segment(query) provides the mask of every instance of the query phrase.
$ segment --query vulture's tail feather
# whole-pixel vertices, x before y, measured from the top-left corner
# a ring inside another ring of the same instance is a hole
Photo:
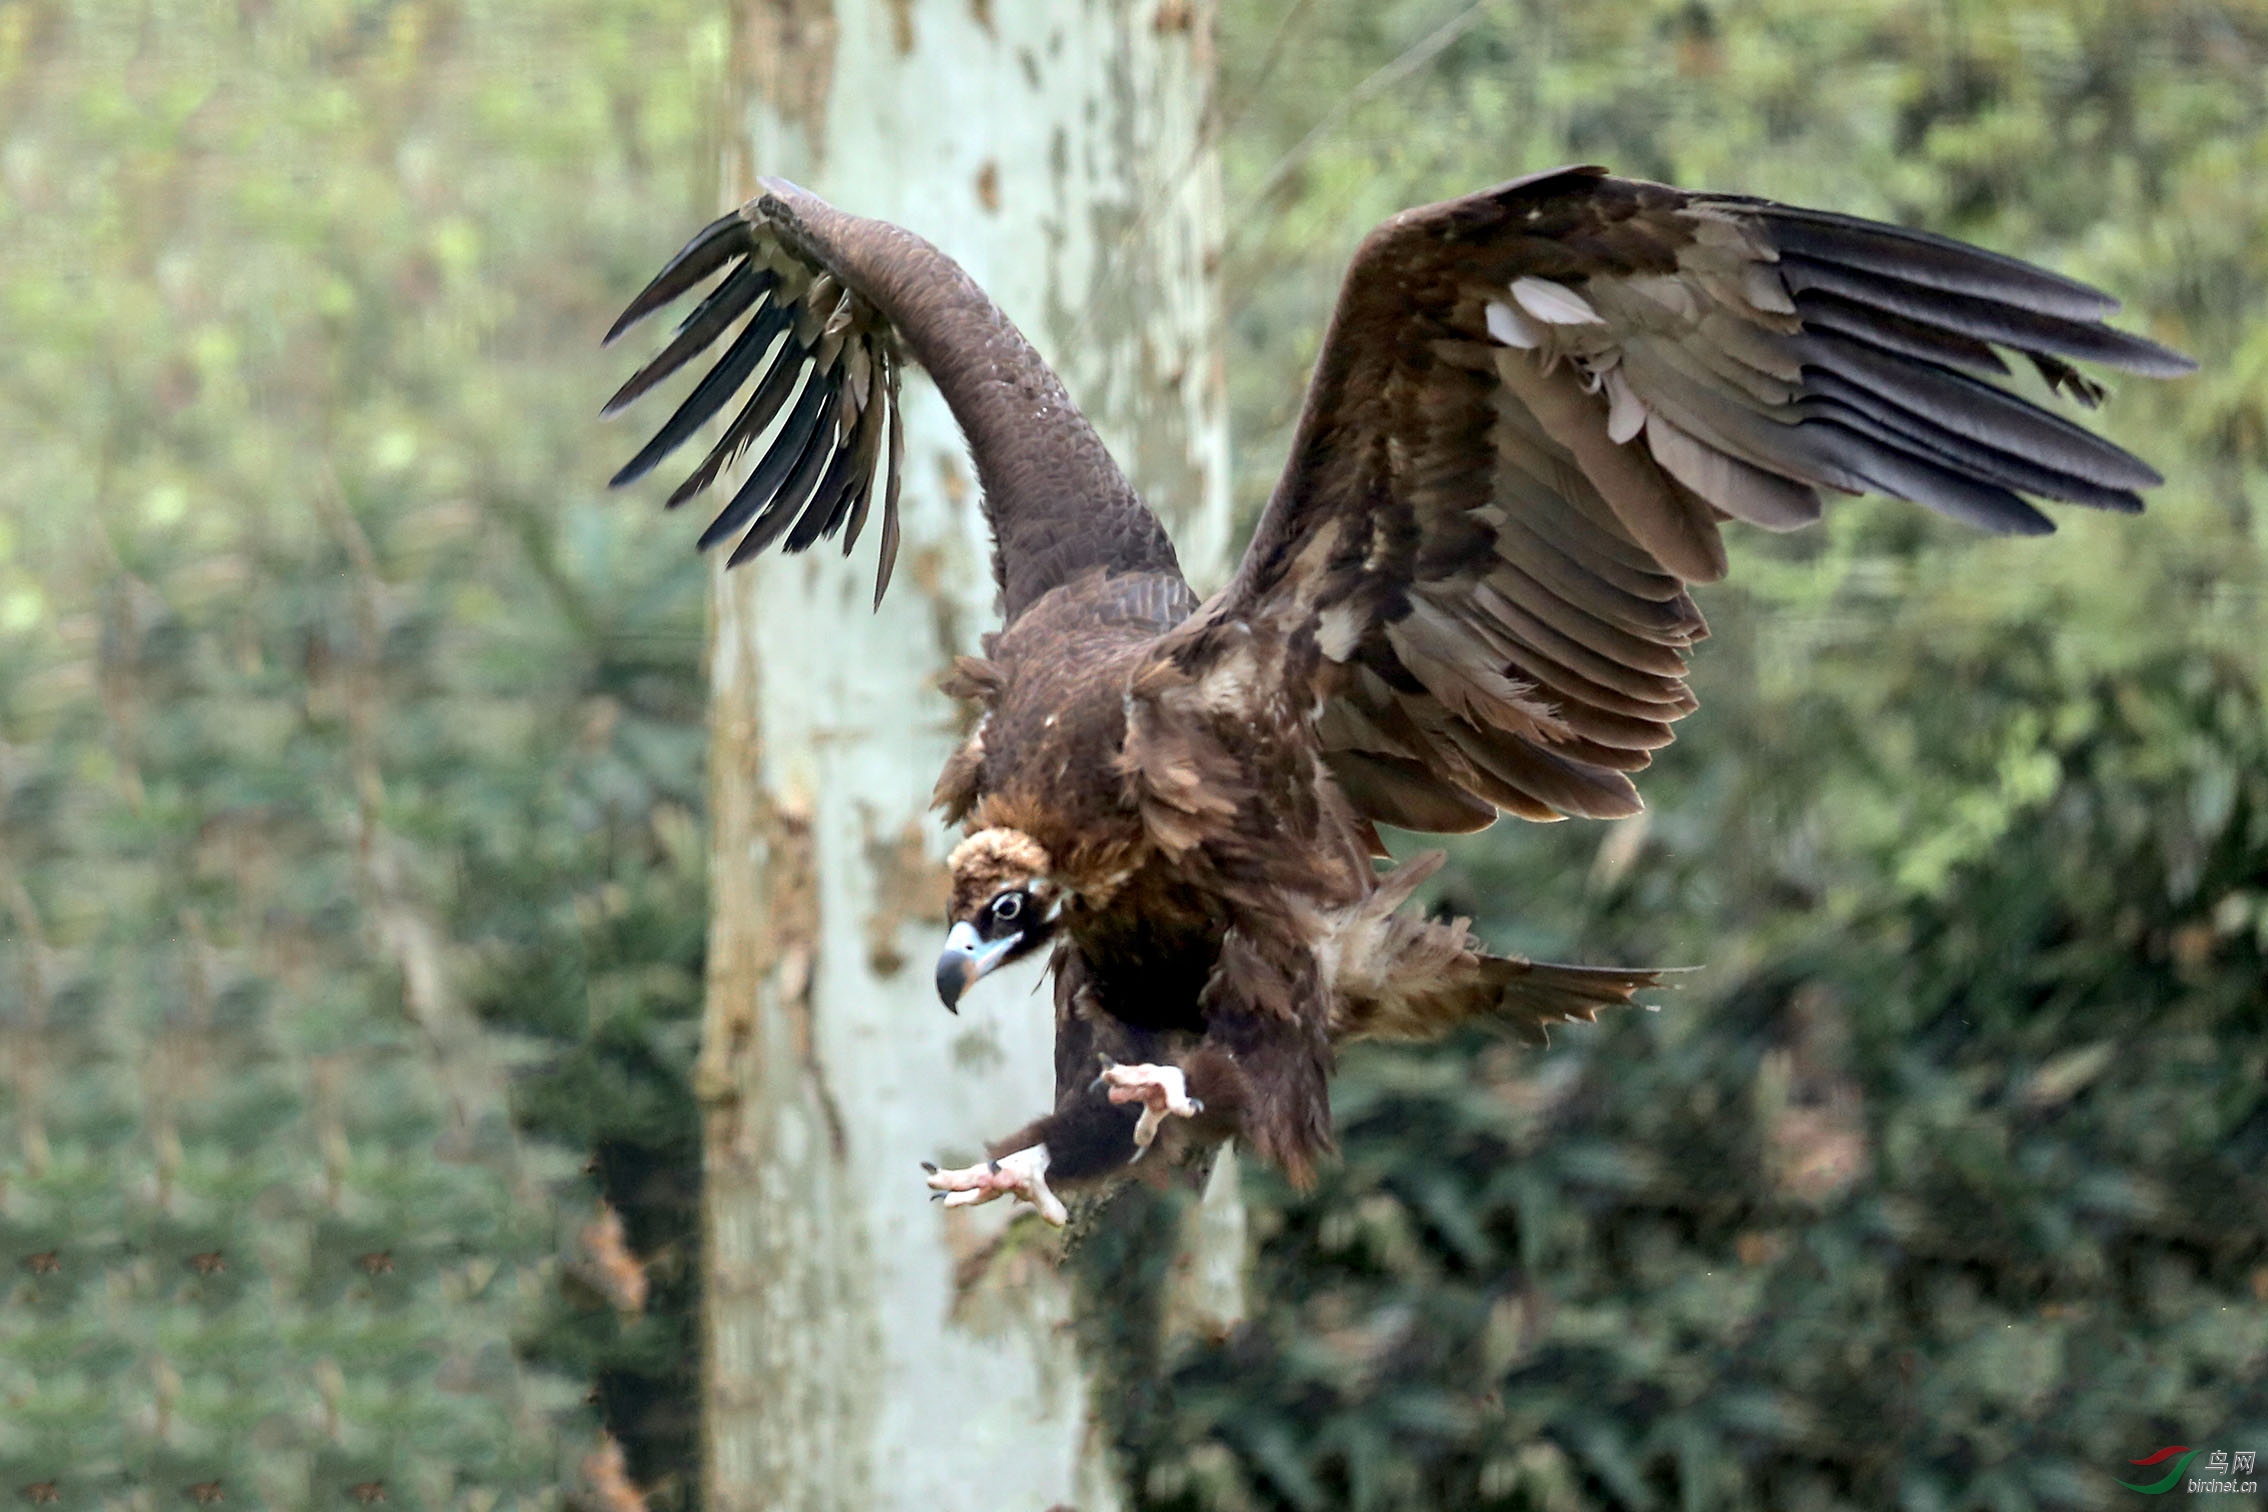
[[[1507,1029],[1529,1044],[1544,1045],[1551,1024],[1595,1021],[1599,1009],[1632,1003],[1635,992],[1662,986],[1674,968],[1595,967],[1533,962],[1524,958],[1487,955],[1479,950],[1463,919],[1443,924],[1394,912],[1442,862],[1442,853],[1431,852],[1414,859],[1382,879],[1372,895],[1336,916],[1330,936],[1337,1004],[1331,1039],[1338,1043],[1365,1039],[1420,1040],[1436,1038],[1475,1022]]]
[[[1599,967],[1533,962],[1515,957],[1480,956],[1480,979],[1493,990],[1486,1008],[1478,1016],[1510,1030],[1525,1042],[1542,1047],[1547,1041],[1547,1027],[1555,1023],[1594,1022],[1600,1009],[1630,1004],[1638,990],[1663,986],[1668,969]]]

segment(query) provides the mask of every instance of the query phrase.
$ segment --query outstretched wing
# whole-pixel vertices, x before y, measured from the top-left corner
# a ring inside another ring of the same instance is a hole
[[[604,408],[610,416],[686,365],[715,352],[711,368],[645,446],[611,480],[618,487],[644,476],[712,419],[732,416],[706,456],[667,499],[672,508],[706,489],[746,450],[759,458],[699,540],[702,548],[739,534],[729,561],[739,563],[780,541],[792,553],[841,533],[847,555],[880,493],[882,514],[876,602],[887,586],[898,545],[898,494],[903,448],[898,399],[901,352],[929,371],[968,438],[995,539],[994,569],[1010,620],[1050,589],[1092,569],[1178,573],[1170,542],[1038,353],[958,265],[932,245],[900,227],[847,214],[783,180],[764,180],[764,193],[700,231],[623,312],[606,341],[721,273],[660,353],[629,379]]]
[[[736,565],[786,536],[786,550],[797,551],[841,532],[846,556],[858,539],[879,488],[883,518],[875,594],[878,603],[891,574],[898,544],[898,486],[903,444],[898,404],[899,350],[884,317],[831,273],[792,254],[743,209],[704,227],[633,301],[606,336],[607,343],[720,270],[725,274],[684,319],[668,344],[625,382],[601,411],[610,417],[689,362],[723,343],[714,365],[648,442],[609,481],[618,488],[642,478],[747,390],[747,397],[706,456],[665,501],[672,509],[705,490],[760,436],[768,441],[764,454],[698,539],[701,550],[740,533],[729,560]]]
[[[2159,475],[2126,452],[1992,382],[2008,373],[1995,345],[2024,354],[2055,390],[2091,406],[2101,393],[2067,358],[2161,376],[2190,370],[2187,358],[2101,323],[2116,303],[2082,284],[1940,237],[1754,199],[1705,195],[1570,167],[1394,217],[1356,254],[1315,371],[1290,460],[1236,578],[1202,618],[1270,625],[1314,650],[1290,661],[1343,791],[1366,817],[1412,829],[1479,829],[1503,809],[1532,819],[1629,814],[1641,806],[1630,780],[1695,704],[1685,682],[1687,649],[1706,632],[1685,585],[1724,574],[1721,519],[1791,530],[1819,517],[1822,490],[1894,494],[1998,533],[2042,533],[2054,527],[2023,495],[2131,512]]]

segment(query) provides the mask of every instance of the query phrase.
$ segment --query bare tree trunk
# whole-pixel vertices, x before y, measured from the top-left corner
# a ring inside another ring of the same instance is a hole
[[[986,544],[964,450],[940,400],[917,378],[908,382],[904,548],[889,603],[869,614],[870,560],[771,559],[715,577],[712,967],[699,1088],[707,1108],[707,1505],[715,1512],[821,1508],[1102,1512],[1119,1504],[1070,1332],[1070,1299],[1047,1236],[1007,1224],[1006,1203],[949,1214],[925,1202],[918,1160],[965,1161],[1050,1101],[1050,1010],[1029,974],[979,990],[956,1020],[938,1006],[927,966],[941,938],[944,834],[923,812],[956,718],[935,679],[995,618]],[[929,0],[742,0],[734,66],[749,95],[727,187],[739,199],[758,171],[784,174],[856,211],[908,224],[963,262],[1057,366],[1174,534],[1201,592],[1220,576],[1227,533],[1225,432],[1211,281],[1218,192],[1199,129],[1210,60],[1205,15],[1182,0]]]

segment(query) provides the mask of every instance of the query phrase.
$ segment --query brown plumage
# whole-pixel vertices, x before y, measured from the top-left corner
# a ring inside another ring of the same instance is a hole
[[[723,275],[665,351],[622,388],[610,413],[701,352],[723,346],[715,368],[616,481],[629,482],[748,390],[721,439],[669,503],[701,491],[752,441],[760,459],[701,541],[741,534],[732,559],[857,533],[881,495],[880,593],[895,555],[900,354],[928,369],[967,435],[984,493],[1005,624],[950,680],[981,716],[938,780],[936,804],[963,826],[939,987],[948,1003],[995,965],[1052,945],[1058,1023],[1056,1108],[996,1145],[998,1162],[930,1178],[957,1203],[1014,1191],[1059,1217],[1049,1185],[1122,1170],[1155,1136],[1239,1137],[1301,1179],[1331,1144],[1325,1086],[1335,1047],[1355,1039],[1425,1037],[1482,1018],[1531,1040],[1657,982],[1658,972],[1545,965],[1486,955],[1464,930],[1398,912],[1439,856],[1378,874],[1378,825],[1461,833],[1496,818],[1621,817],[1640,807],[1631,779],[1692,707],[1685,656],[1706,631],[1686,586],[1723,575],[1722,520],[1790,530],[1819,517],[1824,492],[1892,494],[2001,534],[2053,529],[2027,496],[2132,512],[2158,476],[2136,458],[2005,388],[2001,348],[2023,354],[2053,390],[2091,407],[2102,395],[2071,358],[2160,377],[2190,370],[2186,358],[2103,324],[2115,302],[2066,278],[1943,238],[1743,197],[1694,193],[1577,166],[1396,215],[1357,251],[1313,376],[1288,465],[1233,582],[1201,605],[1181,577],[1170,543],[1045,364],[958,266],[911,232],[850,216],[781,181],[698,236],[630,306],[613,335],[717,273]]]

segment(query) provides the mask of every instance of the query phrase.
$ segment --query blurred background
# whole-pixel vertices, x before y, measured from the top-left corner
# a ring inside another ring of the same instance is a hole
[[[2053,541],[1986,541],[1907,506],[1847,502],[1802,536],[1739,535],[1694,677],[1703,708],[1653,770],[1639,821],[1498,829],[1456,844],[1437,900],[1503,948],[1562,958],[1706,966],[1664,1002],[1525,1054],[1485,1040],[1349,1056],[1334,1095],[1345,1157],[1303,1196],[1248,1171],[1253,1317],[1227,1340],[1181,1337],[1137,1305],[1096,1320],[1133,1506],[1158,1509],[2053,1508],[2127,1505],[2113,1477],[2166,1443],[2268,1453],[2268,70],[2268,9],[2162,0],[1545,4],[1543,0],[1220,0],[1215,124],[1229,212],[1223,279],[1241,508],[1248,522],[1272,482],[1337,279],[1361,231],[1393,210],[1564,161],[1900,220],[2044,262],[2123,297],[2129,326],[2201,359],[2189,381],[2119,386],[2100,423],[2168,476],[2140,521],[2062,509]],[[626,438],[591,421],[622,368],[595,343],[619,303],[717,202],[729,16],[694,0],[187,0],[94,6],[0,2],[0,1282],[0,1489],[33,1504],[508,1507],[695,1504],[698,1132],[691,1092],[705,940],[702,575],[688,535],[601,495]],[[1089,1284],[1151,1298],[1169,1213],[1150,1203],[1075,1256]]]

